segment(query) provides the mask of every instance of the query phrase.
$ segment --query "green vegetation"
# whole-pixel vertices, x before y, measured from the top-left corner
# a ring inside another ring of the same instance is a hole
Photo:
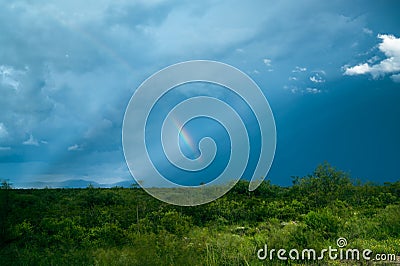
[[[318,167],[311,176],[293,178],[293,187],[279,187],[265,181],[256,191],[248,192],[248,182],[241,181],[225,196],[209,204],[193,207],[182,207],[169,205],[152,198],[139,188],[126,189],[122,188],[100,189],[90,187],[86,189],[38,189],[20,190],[12,189],[6,181],[2,183],[0,191],[0,265],[7,265],[264,265],[268,263],[282,265],[282,261],[260,261],[257,257],[257,250],[263,247],[293,249],[313,248],[317,250],[336,246],[336,240],[340,237],[346,237],[349,248],[370,249],[378,253],[390,253],[400,255],[400,181],[381,185],[352,183],[348,175],[325,164]],[[323,261],[320,265],[347,263],[342,261]],[[304,264],[308,261],[287,261],[288,265]]]

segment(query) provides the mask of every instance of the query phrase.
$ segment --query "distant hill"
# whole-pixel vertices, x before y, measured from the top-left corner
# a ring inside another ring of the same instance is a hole
[[[67,180],[60,182],[39,182],[41,181],[36,182],[18,183],[12,184],[12,187],[17,188],[47,188],[45,187],[52,188],[86,188],[91,185],[92,186],[98,188],[102,188],[121,187],[128,188],[132,186],[135,182],[132,180],[133,181],[126,180],[128,181],[122,181],[110,184],[101,184],[94,181],[79,179],[70,179],[72,180]]]

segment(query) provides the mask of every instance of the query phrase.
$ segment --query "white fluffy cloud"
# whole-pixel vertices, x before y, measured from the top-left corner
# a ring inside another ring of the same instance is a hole
[[[272,60],[270,59],[264,58],[266,59],[263,59],[264,64],[267,66],[271,66],[271,64]]]
[[[314,83],[324,83],[325,81],[317,72],[316,74],[310,77],[309,76],[310,81],[312,81]]]
[[[394,82],[399,83],[400,83],[400,74],[394,74],[396,75],[392,75],[391,78]]]
[[[360,64],[353,67],[346,68],[345,73],[345,75],[357,75],[369,73],[371,70],[371,68],[368,63],[363,63],[365,64]]]
[[[4,65],[0,65],[0,84],[4,85],[7,87],[9,87],[17,91],[19,89],[20,83],[18,80],[20,75],[24,74],[24,71],[21,71],[17,70],[10,66]]]
[[[23,146],[24,145],[39,146],[39,144],[38,140],[34,138],[32,134],[31,134],[29,138],[28,140],[27,138],[27,140],[23,142]]]
[[[302,72],[308,71],[307,70],[307,68],[306,67],[302,67],[296,66],[295,69],[292,70],[293,73]]]
[[[321,93],[321,90],[316,88],[312,88],[308,87],[307,89],[306,87],[306,91],[307,93],[316,94]]]
[[[83,150],[81,146],[77,144],[75,144],[69,147],[68,148],[67,150],[70,151],[79,151]]]
[[[376,64],[371,64],[374,60],[364,63],[351,67],[346,67],[344,74],[347,75],[352,75],[371,74],[373,78],[377,78],[383,76],[387,74],[394,74],[400,72],[400,38],[397,38],[393,35],[379,34],[377,37],[382,40],[378,47],[380,51],[384,53],[387,58]],[[391,78],[395,81],[398,79],[396,74]]]
[[[363,28],[363,32],[366,34],[371,35],[373,34],[373,31],[371,29],[367,28]]]
[[[326,74],[325,70],[321,69],[309,70],[305,67],[296,66],[296,68],[292,70],[292,75],[288,78],[290,85],[284,86],[284,89],[288,90],[294,94],[318,94],[323,92],[323,85],[326,81]]]
[[[8,132],[4,124],[2,123],[0,123],[0,139],[6,138],[8,136]]]
[[[313,87],[302,88],[297,86],[286,86],[288,85],[284,86],[284,89],[289,91],[293,94],[303,94],[301,95],[308,94],[317,94],[322,93],[322,90],[317,88]]]

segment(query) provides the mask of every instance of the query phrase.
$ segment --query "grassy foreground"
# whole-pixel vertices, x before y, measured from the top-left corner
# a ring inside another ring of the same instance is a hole
[[[154,199],[139,188],[126,189],[122,188],[100,189],[90,187],[86,189],[40,189],[20,190],[12,189],[4,182],[0,193],[0,265],[233,265],[323,265],[332,264],[365,265],[367,261],[331,260],[325,259],[321,261],[297,260],[258,259],[256,252],[267,244],[269,249],[314,249],[318,252],[330,246],[337,248],[336,240],[340,237],[345,237],[348,243],[346,248],[370,249],[375,253],[400,255],[400,181],[382,185],[356,184],[344,173],[326,164],[319,166],[310,176],[293,178],[293,187],[281,187],[265,182],[256,191],[248,192],[248,182],[241,181],[225,196],[209,204],[193,207],[181,207],[169,205]]]

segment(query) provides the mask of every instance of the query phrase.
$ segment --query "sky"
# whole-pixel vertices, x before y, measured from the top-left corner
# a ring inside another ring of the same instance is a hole
[[[273,184],[291,185],[291,176],[303,176],[311,173],[317,165],[326,161],[336,167],[365,182],[393,182],[399,180],[398,168],[400,156],[400,20],[398,15],[399,1],[291,1],[164,1],[159,0],[21,1],[1,1],[0,16],[0,179],[7,179],[16,187],[33,187],[39,184],[53,184],[70,180],[84,180],[106,185],[133,181],[124,158],[121,135],[124,113],[130,99],[138,86],[152,74],[172,64],[189,60],[214,60],[232,65],[250,76],[262,90],[274,114],[277,134],[275,158],[267,177]],[[194,154],[198,152],[196,143],[201,139],[196,126],[192,133]],[[190,157],[190,151],[181,144],[183,153]],[[226,155],[229,151],[222,145],[221,151]],[[215,137],[225,139],[223,132]]]

